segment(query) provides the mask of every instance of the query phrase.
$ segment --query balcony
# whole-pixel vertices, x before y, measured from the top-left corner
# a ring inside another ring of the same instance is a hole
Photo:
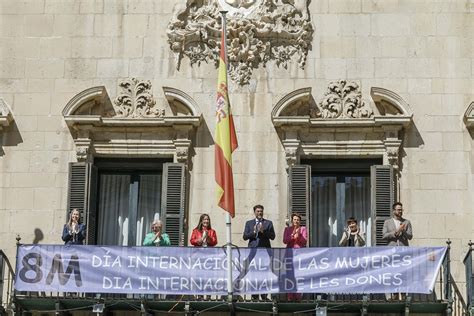
[[[407,315],[411,313],[428,313],[440,315],[467,315],[468,310],[472,311],[473,306],[472,301],[472,243],[465,259],[466,270],[467,306],[463,299],[460,291],[450,274],[449,243],[448,250],[436,279],[436,285],[432,294],[334,294],[317,293],[305,294],[299,302],[288,302],[286,294],[268,295],[268,300],[262,301],[253,301],[250,295],[238,295],[229,300],[227,296],[164,295],[160,294],[121,294],[103,293],[99,294],[85,293],[25,291],[21,292],[14,290],[15,272],[4,253],[0,252],[2,259],[0,263],[2,273],[2,306],[1,313],[27,315],[33,314],[70,315],[79,312],[94,312],[100,314],[112,314],[116,312],[124,312],[128,314],[143,315],[158,314],[171,312],[183,315],[197,315],[201,314],[216,315],[237,315],[247,313],[261,313],[273,315],[285,315],[310,313],[318,315],[336,314],[352,314],[357,313],[363,315],[382,313],[403,313]]]

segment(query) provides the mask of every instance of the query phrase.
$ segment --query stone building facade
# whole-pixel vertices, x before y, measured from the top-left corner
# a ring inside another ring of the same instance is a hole
[[[296,24],[307,32],[306,36],[267,45],[264,37],[240,40],[238,36],[251,31],[230,25],[230,30],[238,30],[234,56],[229,90],[239,144],[234,156],[236,215],[232,223],[233,243],[244,246],[241,234],[245,221],[253,216],[252,205],[264,204],[266,217],[275,221],[277,236],[274,246],[282,246],[282,236],[291,203],[290,172],[294,166],[309,165],[313,191],[307,193],[318,199],[314,187],[320,175],[360,172],[370,181],[370,165],[392,166],[395,183],[393,200],[402,201],[414,230],[413,245],[441,246],[451,238],[454,277],[462,283],[464,278],[461,261],[468,241],[474,238],[474,105],[474,2],[470,0],[429,1],[368,0],[297,1],[288,9]],[[166,163],[175,163],[180,169],[182,200],[175,217],[172,213],[168,222],[183,231],[176,241],[183,243],[203,212],[209,213],[218,231],[219,245],[225,241],[223,212],[215,204],[213,132],[217,73],[212,31],[194,30],[195,34],[206,35],[208,52],[188,50],[175,44],[186,36],[179,32],[181,12],[190,15],[189,7],[212,5],[212,1],[154,0],[2,0],[0,4],[0,246],[11,258],[15,257],[15,239],[18,233],[24,243],[61,243],[60,235],[71,203],[71,163],[98,169],[98,177],[114,169],[117,175],[121,163],[132,169],[135,163],[151,164],[145,173],[156,172],[162,180]],[[316,201],[309,199],[307,215],[315,246],[318,240]],[[88,192],[96,190],[88,202],[96,205],[95,225],[101,225],[100,190],[89,183]],[[368,213],[368,232],[376,244],[375,214]],[[244,52],[253,56],[252,61],[240,56],[247,40],[253,45]],[[129,218],[129,233],[140,239]],[[285,47],[267,54],[265,50],[281,44]],[[249,1],[248,11],[264,1]],[[362,160],[364,166],[356,170],[349,169]],[[164,196],[152,206],[158,208],[163,204]],[[373,194],[368,185],[364,194]],[[260,25],[270,37],[275,35]],[[159,184],[161,197],[165,184]],[[156,213],[166,216],[162,208]]]

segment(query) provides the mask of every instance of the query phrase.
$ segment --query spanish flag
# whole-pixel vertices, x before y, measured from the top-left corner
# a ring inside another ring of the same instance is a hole
[[[225,28],[223,28],[221,39],[221,48],[219,66],[217,90],[216,109],[215,150],[215,180],[217,184],[217,196],[218,206],[228,212],[233,218],[235,215],[234,191],[232,167],[232,153],[238,146],[228,94],[227,77],[227,64],[226,51]]]

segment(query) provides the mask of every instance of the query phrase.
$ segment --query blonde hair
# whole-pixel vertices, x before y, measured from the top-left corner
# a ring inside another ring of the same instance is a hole
[[[80,224],[81,224],[81,215],[80,211],[76,208],[74,208],[70,211],[69,215],[69,219],[67,225],[69,229],[72,229],[72,213],[76,211],[79,213],[79,217],[77,223]]]

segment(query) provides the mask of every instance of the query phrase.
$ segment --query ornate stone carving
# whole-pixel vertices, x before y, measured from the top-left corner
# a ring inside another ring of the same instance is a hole
[[[328,90],[320,102],[315,103],[310,88],[302,88],[291,92],[281,98],[275,105],[272,111],[272,121],[278,133],[285,151],[287,165],[290,166],[304,157],[318,156],[323,157],[383,157],[383,164],[391,165],[398,170],[402,167],[400,154],[404,131],[412,123],[412,113],[407,103],[397,93],[381,88],[375,87],[371,89],[372,102],[363,102],[358,84],[350,81],[341,80],[329,84]],[[377,103],[385,103],[377,108]]]
[[[300,146],[300,142],[299,140],[295,138],[295,133],[294,131],[292,132],[285,132],[286,139],[282,142],[285,149],[285,158],[287,162],[287,169],[292,166],[293,166],[297,163],[298,159],[298,153]]]
[[[183,138],[179,138],[173,141],[176,149],[176,161],[182,163],[187,163],[189,158],[189,152],[191,144],[191,140]]]
[[[164,109],[159,109],[155,108],[156,103],[151,90],[152,86],[150,81],[142,81],[135,78],[127,79],[119,83],[119,87],[123,90],[114,100],[114,107],[116,112],[116,116],[121,117],[137,118],[142,117],[159,117],[164,116]]]
[[[190,60],[192,65],[212,61],[217,64],[219,60],[221,21],[220,10],[225,9],[229,11],[229,16],[227,24],[227,47],[229,67],[229,77],[241,85],[249,84],[253,69],[265,64],[270,60],[275,60],[277,65],[286,68],[293,57],[297,58],[300,67],[304,68],[308,51],[310,47],[314,30],[309,17],[307,0],[291,0],[287,1],[271,0],[223,0],[215,1],[187,0],[186,7],[179,10],[168,26],[167,33],[171,50],[176,54],[178,70],[183,56],[187,56]]]
[[[285,156],[287,163],[287,167],[290,167],[295,165],[297,160],[297,149],[295,148],[289,148],[284,150],[286,154]]]
[[[400,149],[402,142],[400,138],[399,132],[400,128],[393,126],[384,127],[385,133],[385,138],[383,141],[385,147],[386,155],[388,162],[388,164],[392,165],[395,169],[399,169],[399,162],[400,164],[399,157]]]
[[[176,156],[177,162],[183,163],[187,163],[188,157],[188,148],[187,148],[181,147],[183,148],[177,148],[176,152]]]
[[[317,105],[317,109],[313,109],[311,112],[311,117],[332,118],[371,118],[374,114],[372,108],[362,100],[361,92],[358,84],[353,81],[340,80],[338,81],[332,82],[328,85],[328,89],[320,103]]]
[[[78,162],[83,161],[87,161],[88,159],[89,151],[89,147],[82,147],[76,146],[76,157]]]

